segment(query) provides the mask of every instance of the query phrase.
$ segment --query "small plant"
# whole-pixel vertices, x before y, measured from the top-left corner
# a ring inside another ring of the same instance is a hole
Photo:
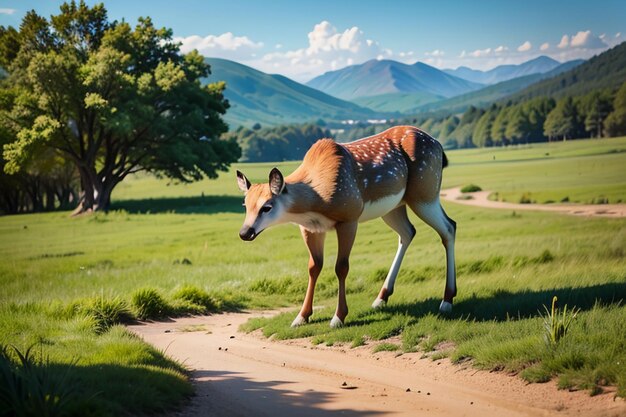
[[[470,184],[461,188],[461,192],[464,193],[469,193],[482,191],[482,188],[479,186],[475,184]]]
[[[580,309],[574,308],[568,310],[567,304],[565,304],[561,313],[557,307],[556,308],[557,296],[554,296],[552,300],[552,305],[550,311],[544,304],[545,316],[542,315],[545,333],[544,337],[548,345],[553,347],[557,345],[566,334],[577,315]]]
[[[147,288],[136,291],[132,296],[132,304],[136,312],[137,317],[143,320],[148,319],[162,318],[170,312],[170,306],[156,290],[151,288]]]

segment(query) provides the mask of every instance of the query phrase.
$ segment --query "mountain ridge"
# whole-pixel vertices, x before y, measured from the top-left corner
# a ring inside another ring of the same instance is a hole
[[[417,62],[411,65],[391,60],[369,60],[364,63],[346,67],[339,70],[327,72],[307,82],[307,86],[318,89],[330,95],[347,100],[370,96],[393,93],[425,93],[447,97],[453,96],[481,88],[481,84],[471,82],[446,73],[436,68],[421,62]]]

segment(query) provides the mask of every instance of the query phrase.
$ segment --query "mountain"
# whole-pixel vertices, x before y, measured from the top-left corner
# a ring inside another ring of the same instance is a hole
[[[342,99],[351,100],[361,97],[395,93],[426,93],[446,97],[450,97],[468,92],[480,88],[482,85],[447,74],[431,66],[420,62],[410,65],[390,60],[371,60],[362,64],[350,66],[336,71],[328,72],[309,81],[306,85]]]
[[[540,73],[546,73],[560,66],[560,62],[546,56],[541,56],[518,65],[500,65],[488,71],[483,71],[471,69],[467,67],[460,67],[454,70],[450,69],[442,70],[446,73],[472,82],[486,84],[494,84],[528,75]]]
[[[445,109],[451,111],[462,111],[471,105],[478,106],[484,106],[501,99],[512,95],[517,92],[542,80],[550,78],[570,70],[582,64],[585,60],[574,60],[561,64],[552,70],[545,73],[536,73],[529,75],[519,77],[488,86],[479,90],[436,102],[423,104],[414,109],[413,113],[420,112],[435,111]]]
[[[375,96],[371,96],[359,97],[352,100],[352,102],[379,112],[398,112],[404,114],[412,113],[417,108],[431,103],[435,103],[445,99],[445,97],[424,92],[418,92],[416,93],[392,93]]]
[[[576,67],[555,77],[549,78],[534,84],[506,98],[515,101],[520,101],[540,96],[549,96],[555,98],[570,96],[582,95],[597,89],[616,89],[626,81],[626,41],[593,57]]]
[[[211,76],[202,82],[226,81],[226,88],[224,94],[231,105],[223,119],[232,126],[244,125],[250,126],[258,122],[263,125],[272,125],[309,122],[319,119],[330,120],[359,119],[375,118],[381,116],[371,110],[361,107],[353,103],[342,100],[296,82],[280,75],[270,75],[233,61],[217,58],[205,58],[205,62],[211,66]]]

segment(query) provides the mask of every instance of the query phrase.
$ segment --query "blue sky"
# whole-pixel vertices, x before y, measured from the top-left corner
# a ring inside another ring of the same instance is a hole
[[[540,55],[548,55],[560,61],[590,57],[626,39],[626,0],[564,1],[490,1],[342,1],[338,0],[296,1],[225,0],[219,1],[105,0],[110,18],[134,23],[139,16],[151,16],[156,24],[172,28],[184,51],[196,48],[205,55],[232,59],[271,73],[280,73],[300,81],[305,81],[324,72],[371,59],[393,59],[408,63],[422,61],[440,68],[455,68],[462,65],[485,70],[500,64],[519,63]],[[0,24],[18,26],[26,11],[32,9],[44,16],[57,13],[61,1],[0,0]]]

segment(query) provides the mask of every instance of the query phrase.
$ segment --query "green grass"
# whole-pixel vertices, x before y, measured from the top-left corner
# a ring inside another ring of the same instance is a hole
[[[71,218],[65,212],[0,217],[0,345],[13,345],[23,352],[32,345],[60,375],[68,374],[80,387],[81,406],[95,415],[117,415],[122,408],[137,414],[177,406],[191,391],[181,366],[126,332],[119,324],[140,317],[202,313],[240,308],[271,308],[293,306],[294,310],[271,319],[250,321],[245,330],[257,328],[278,338],[311,337],[313,343],[359,345],[392,337],[399,338],[402,351],[420,350],[432,357],[449,357],[454,361],[471,359],[478,368],[512,370],[531,382],[557,378],[561,386],[585,388],[595,393],[605,384],[617,385],[620,396],[626,396],[626,307],[622,304],[626,293],[626,223],[625,219],[583,218],[546,213],[491,210],[444,203],[448,214],[458,222],[457,249],[459,294],[451,317],[438,317],[437,308],[444,289],[444,251],[435,233],[412,215],[418,234],[408,251],[388,308],[374,312],[369,307],[381,286],[396,249],[397,237],[380,219],[361,224],[351,258],[351,269],[347,284],[350,313],[343,329],[331,330],[328,325],[334,311],[337,284],[333,271],[337,243],[331,234],[326,243],[326,262],[316,290],[316,311],[310,324],[293,330],[289,326],[305,293],[308,255],[297,228],[288,225],[269,230],[253,243],[241,241],[237,235],[245,213],[233,173],[228,173],[213,181],[167,186],[165,181],[139,175],[126,181],[113,193],[113,213]],[[572,200],[605,192],[611,200],[626,193],[624,170],[626,153],[626,138],[483,150],[450,151],[451,166],[444,171],[444,187],[472,184],[503,193],[529,192],[555,199],[566,192]],[[556,349],[549,349],[543,339],[542,312],[556,294],[560,305],[582,309]],[[264,181],[274,164],[237,164],[253,182]],[[287,174],[298,165],[292,162],[277,164]],[[594,167],[588,175],[576,176],[581,166]]]

